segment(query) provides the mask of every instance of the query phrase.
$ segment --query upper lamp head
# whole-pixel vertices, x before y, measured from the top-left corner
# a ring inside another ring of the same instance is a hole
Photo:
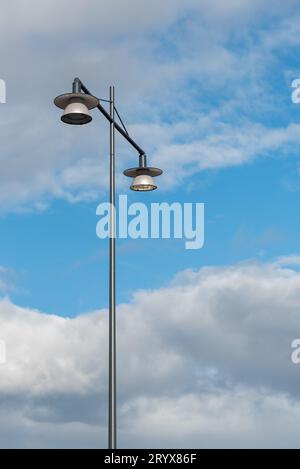
[[[89,111],[94,108],[98,106],[98,100],[96,97],[82,93],[68,93],[59,96],[55,98],[54,103],[56,106],[64,110],[61,120],[65,123],[73,125],[82,125],[90,122],[92,118]]]
[[[151,191],[157,189],[157,185],[155,183],[153,178],[162,174],[162,170],[157,168],[149,167],[135,167],[137,168],[132,168],[125,170],[123,174],[129,177],[133,178],[132,183],[129,189],[136,191]]]

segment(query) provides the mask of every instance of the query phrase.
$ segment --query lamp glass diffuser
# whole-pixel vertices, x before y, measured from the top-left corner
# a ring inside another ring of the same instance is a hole
[[[157,189],[157,187],[155,183],[153,178],[150,175],[146,174],[141,174],[139,175],[138,175],[134,178],[130,187],[131,190],[138,191],[151,191]]]
[[[66,107],[62,116],[61,119],[64,122],[73,125],[82,125],[88,123],[92,120],[89,110],[86,105],[78,100],[72,100]]]

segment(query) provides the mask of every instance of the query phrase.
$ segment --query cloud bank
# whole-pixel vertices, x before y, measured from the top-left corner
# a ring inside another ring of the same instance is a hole
[[[299,258],[295,256],[267,264],[251,263],[220,267],[205,267],[197,271],[180,272],[169,286],[159,290],[136,292],[130,304],[123,304],[118,306],[119,447],[298,447],[297,427],[300,414],[299,385],[299,368],[291,362],[291,341],[300,334],[300,288]],[[7,349],[7,363],[0,366],[0,417],[1,447],[106,447],[107,351],[107,311],[100,311],[81,315],[73,319],[64,318],[18,307],[5,298],[0,302],[0,339],[5,340]]]

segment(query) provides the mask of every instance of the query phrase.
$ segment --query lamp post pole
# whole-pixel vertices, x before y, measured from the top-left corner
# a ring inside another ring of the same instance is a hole
[[[117,428],[116,405],[116,287],[115,289],[116,277],[115,267],[116,261],[116,234],[115,201],[115,127],[114,123],[115,119],[115,95],[114,87],[110,86],[110,115],[111,119],[110,126],[110,235],[109,258],[109,412],[108,435],[108,445],[109,449],[116,449],[117,443]]]
[[[115,107],[115,91],[113,86],[110,87],[110,93],[109,100],[101,100],[92,95],[79,78],[75,78],[73,82],[72,93],[66,93],[55,98],[54,104],[65,111],[60,119],[65,123],[73,125],[82,125],[90,122],[92,118],[89,111],[96,107],[110,123],[110,219],[109,260],[109,392],[108,415],[108,449],[117,449],[117,410],[116,387],[116,220],[115,197],[115,130],[139,153],[139,166],[125,170],[123,174],[133,179],[132,185],[129,187],[135,191],[150,191],[157,188],[153,178],[162,174],[162,170],[147,166],[146,156],[144,151],[129,134]],[[101,101],[109,101],[109,112],[102,106]],[[116,113],[120,121],[121,125],[115,119]]]

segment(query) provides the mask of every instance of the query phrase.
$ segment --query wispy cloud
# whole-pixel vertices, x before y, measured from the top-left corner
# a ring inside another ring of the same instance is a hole
[[[7,103],[0,108],[0,134],[2,144],[0,162],[0,205],[2,210],[10,210],[24,204],[35,207],[37,203],[44,205],[53,198],[63,198],[71,202],[96,199],[99,189],[99,177],[105,177],[107,146],[104,122],[99,128],[92,125],[87,129],[67,129],[58,122],[58,111],[51,105],[54,95],[69,89],[73,75],[80,75],[97,94],[101,94],[112,81],[117,85],[119,107],[125,109],[130,130],[147,150],[153,161],[167,167],[166,187],[172,188],[171,181],[208,169],[243,164],[271,151],[285,153],[290,150],[289,144],[298,143],[298,127],[292,123],[266,124],[261,115],[275,116],[279,109],[272,96],[268,71],[272,65],[281,30],[294,37],[294,31],[298,24],[293,9],[294,2],[234,2],[181,1],[152,2],[147,7],[136,0],[107,2],[90,0],[88,9],[85,2],[76,0],[77,9],[66,0],[58,5],[61,15],[57,19],[55,3],[48,1],[39,6],[30,2],[12,2],[1,16],[0,51],[10,44],[15,50],[14,61],[10,55],[3,54],[3,77],[7,82]],[[125,145],[122,149],[122,163],[134,162],[136,157]],[[272,31],[265,19],[270,7],[277,29]],[[75,30],[80,40],[79,48],[69,39]],[[113,16],[115,26],[113,36],[109,24]],[[256,33],[251,32],[255,22]],[[288,43],[294,45],[292,38]]]

